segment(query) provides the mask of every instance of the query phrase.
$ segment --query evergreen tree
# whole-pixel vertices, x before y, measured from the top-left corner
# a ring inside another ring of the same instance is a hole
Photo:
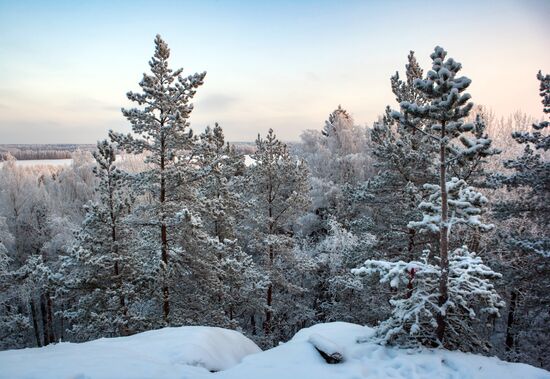
[[[547,119],[532,125],[533,132],[522,131],[514,132],[512,136],[519,146],[523,146],[523,153],[518,157],[504,161],[504,167],[509,171],[505,174],[495,175],[496,181],[504,185],[508,192],[504,200],[495,205],[494,212],[497,219],[502,225],[497,234],[498,239],[503,242],[503,268],[507,274],[506,292],[509,297],[505,338],[505,355],[507,359],[516,360],[548,368],[550,363],[547,333],[550,327],[550,316],[548,312],[550,302],[548,281],[544,279],[550,275],[550,208],[550,163],[547,152],[550,147],[550,137],[547,131],[550,124]],[[539,71],[537,78],[540,82],[539,94],[542,98],[543,110],[545,114],[550,114],[550,75],[544,75]]]
[[[26,344],[26,334],[24,331],[30,329],[29,319],[25,313],[16,305],[20,302],[18,298],[18,290],[12,265],[13,261],[10,252],[13,249],[14,239],[8,229],[5,217],[0,217],[0,342],[0,349],[5,349],[23,346]]]
[[[397,336],[406,338],[407,334],[423,343],[435,343],[450,347],[472,348],[483,344],[476,341],[469,325],[463,321],[465,313],[471,316],[475,301],[488,304],[484,309],[489,314],[498,316],[498,309],[503,305],[492,287],[486,286],[475,292],[476,296],[465,298],[463,293],[452,288],[455,276],[461,284],[464,280],[471,280],[470,286],[481,285],[482,281],[469,274],[463,278],[460,273],[462,265],[454,266],[455,259],[464,255],[467,262],[478,265],[479,275],[489,278],[498,276],[481,267],[483,262],[475,260],[466,247],[456,247],[449,255],[451,230],[458,234],[460,224],[482,231],[491,228],[481,222],[479,217],[488,200],[464,181],[454,177],[448,180],[449,167],[452,162],[464,162],[490,153],[491,141],[487,138],[468,137],[465,133],[472,131],[474,125],[463,122],[473,106],[469,94],[463,93],[472,81],[465,77],[457,77],[462,65],[451,58],[446,59],[446,51],[437,46],[431,56],[433,64],[425,79],[414,79],[413,84],[425,100],[421,102],[400,101],[401,112],[393,111],[390,115],[404,128],[414,130],[429,139],[439,150],[439,184],[426,183],[423,187],[428,196],[427,201],[420,202],[419,209],[424,214],[421,222],[409,222],[408,227],[424,233],[432,233],[439,236],[437,254],[433,259],[436,265],[427,262],[429,253],[424,253],[426,264],[409,266],[398,262],[367,260],[363,269],[355,270],[356,274],[378,272],[384,274],[388,271],[391,275],[406,279],[408,290],[403,299],[396,298],[391,302],[394,307],[390,320],[379,329],[379,334],[385,334],[384,340],[392,340]],[[419,315],[429,318],[426,323],[415,322]],[[461,333],[467,334],[470,338],[455,339]],[[396,287],[400,280],[395,279],[389,283]],[[453,142],[459,138],[463,148]],[[419,306],[417,301],[421,298],[427,299]],[[400,329],[395,329],[394,323],[402,325]],[[428,281],[430,275],[436,277]]]
[[[111,138],[121,148],[132,153],[146,153],[145,161],[149,168],[138,176],[138,185],[149,199],[148,203],[142,205],[139,210],[144,227],[156,229],[156,234],[150,230],[142,234],[148,237],[143,241],[153,253],[160,253],[160,285],[162,292],[162,311],[164,323],[170,323],[170,294],[169,285],[171,252],[179,249],[170,245],[174,243],[174,234],[185,217],[178,217],[185,207],[181,202],[182,192],[193,194],[196,170],[192,162],[193,157],[192,152],[195,147],[197,139],[193,134],[188,121],[193,107],[190,102],[194,96],[198,87],[202,85],[206,73],[194,74],[187,77],[182,76],[182,69],[172,70],[168,65],[170,51],[167,45],[158,34],[155,40],[155,52],[150,62],[151,74],[145,74],[140,84],[143,93],[128,92],[127,97],[142,108],[123,109],[123,114],[131,122],[133,134],[123,135],[110,131]]]
[[[97,200],[86,206],[86,216],[78,233],[72,251],[64,260],[62,271],[64,273],[62,293],[70,300],[64,315],[72,327],[71,333],[78,341],[105,336],[116,336],[125,335],[136,329],[129,314],[128,297],[135,289],[136,269],[130,255],[128,242],[131,238],[131,234],[124,219],[128,214],[133,201],[131,194],[127,191],[129,180],[127,175],[115,166],[116,154],[115,146],[105,141],[97,143],[97,151],[93,152],[97,164],[93,171],[98,179],[97,189]]]
[[[544,153],[550,149],[550,137],[546,131],[550,122],[545,120],[533,125],[534,132],[514,132],[512,136],[517,143],[525,146],[522,156],[504,162],[504,167],[512,171],[511,175],[501,176],[502,182],[509,190],[519,188],[524,191],[520,199],[501,204],[498,208],[502,216],[515,217],[520,217],[530,220],[536,227],[531,229],[532,233],[527,230],[521,230],[508,236],[509,242],[526,253],[538,254],[546,258],[550,257],[550,236],[548,226],[550,222],[550,163]],[[540,93],[542,100],[544,113],[550,113],[550,75],[544,75],[539,71],[537,77],[540,82]],[[536,226],[543,228],[538,231]]]
[[[296,316],[307,320],[307,315],[303,313],[297,300],[304,290],[297,282],[297,274],[302,263],[301,258],[294,254],[293,227],[298,217],[309,206],[307,175],[307,169],[303,163],[298,162],[290,156],[286,145],[279,141],[271,128],[264,140],[259,135],[256,141],[257,150],[253,156],[256,164],[249,169],[249,180],[247,184],[246,193],[250,203],[250,213],[248,220],[251,236],[248,242],[248,249],[269,278],[265,298],[266,307],[263,322],[263,331],[266,343],[271,345],[290,336],[296,326]],[[255,325],[255,314],[250,321]]]
[[[245,214],[245,205],[241,195],[245,172],[244,157],[236,152],[234,146],[226,144],[222,128],[216,123],[213,129],[208,126],[200,138],[200,156],[201,165],[209,167],[209,173],[201,180],[200,195],[202,203],[202,218],[207,231],[214,240],[218,262],[219,278],[221,285],[218,289],[217,299],[224,311],[226,320],[222,323],[231,327],[236,327],[240,324],[246,325],[252,314],[257,310],[265,307],[264,297],[260,294],[266,290],[267,278],[260,271],[252,259],[240,246],[237,239],[239,232],[238,224]]]

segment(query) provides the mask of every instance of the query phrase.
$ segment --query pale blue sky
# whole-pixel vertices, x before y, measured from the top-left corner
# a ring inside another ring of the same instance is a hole
[[[538,117],[542,114],[535,76],[539,68],[550,72],[550,1],[541,0],[461,1],[225,1],[0,1],[0,143],[92,143],[106,135],[108,129],[129,131],[129,125],[120,113],[120,107],[128,105],[124,94],[129,90],[135,90],[154,48],[154,35],[160,33],[172,49],[172,67],[183,66],[187,74],[204,70],[208,72],[205,85],[198,90],[191,124],[198,131],[218,120],[230,140],[251,140],[271,127],[285,140],[297,140],[302,130],[321,127],[328,114],[339,104],[348,109],[359,124],[370,124],[383,112],[386,104],[394,105],[388,78],[397,70],[403,71],[409,50],[415,50],[423,67],[428,68],[430,51],[438,44],[446,48],[451,56],[464,64],[463,73],[473,80],[470,92],[475,102],[489,106],[501,116],[519,109]]]

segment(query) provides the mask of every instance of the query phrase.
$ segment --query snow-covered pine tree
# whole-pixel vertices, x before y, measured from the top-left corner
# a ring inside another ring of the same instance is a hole
[[[127,174],[118,169],[115,164],[116,156],[116,147],[106,141],[99,141],[94,155],[96,165],[93,170],[97,178],[97,200],[86,205],[86,216],[80,229],[77,233],[73,248],[65,258],[61,270],[63,274],[63,282],[60,294],[68,300],[64,315],[70,326],[69,332],[73,338],[80,341],[107,336],[115,336],[126,335],[139,328],[133,324],[129,314],[128,297],[134,290],[132,283],[137,282],[136,268],[131,259],[128,247],[131,234],[124,219],[128,214],[133,202],[132,195],[128,190],[129,179]]]
[[[203,219],[210,235],[217,238],[221,243],[225,239],[235,239],[235,227],[237,223],[237,218],[242,217],[242,201],[236,188],[242,181],[245,169],[244,162],[244,157],[236,152],[233,146],[226,144],[222,128],[216,123],[214,128],[207,127],[200,137],[200,150],[197,155],[201,165],[208,168],[208,174],[202,179],[199,193],[205,206],[203,210]]]
[[[44,294],[49,292],[51,288],[53,280],[53,274],[50,269],[45,263],[41,255],[33,254],[27,258],[23,265],[12,272],[11,281],[13,286],[8,293],[12,295],[11,298],[16,301],[15,304],[20,302],[28,306],[28,318],[23,321],[20,317],[16,317],[16,322],[28,327],[22,330],[18,330],[19,333],[23,333],[22,338],[29,332],[28,325],[32,323],[32,329],[34,336],[36,346],[40,347],[55,342],[53,331],[52,319],[53,317],[51,303],[46,303],[47,299]],[[17,338],[17,332],[16,332],[10,337]]]
[[[240,327],[253,338],[252,331],[247,327],[251,317],[257,312],[266,308],[266,300],[264,295],[270,282],[268,277],[253,260],[251,256],[240,247],[237,240],[233,240],[225,239],[220,246],[223,255],[220,261],[221,271],[221,283],[222,305],[224,309],[228,327],[235,328]]]
[[[206,230],[214,240],[220,279],[222,285],[217,289],[218,293],[217,299],[224,311],[226,319],[224,324],[234,328],[241,324],[245,325],[256,310],[265,308],[265,299],[263,294],[266,289],[267,278],[260,271],[249,255],[242,249],[237,240],[238,225],[245,214],[245,205],[240,194],[242,188],[245,170],[244,157],[236,152],[234,146],[226,144],[222,128],[216,123],[213,128],[207,127],[200,137],[200,153],[197,154],[202,166],[209,166],[209,174],[202,179],[199,194],[203,205],[201,215]]]
[[[10,251],[12,252],[14,241],[13,237],[8,229],[5,217],[0,217],[0,342],[0,350],[4,349],[20,347],[27,344],[27,335],[26,330],[30,329],[30,321],[26,314],[20,311],[20,307],[16,305],[21,301],[18,297],[18,290],[13,269]]]
[[[512,170],[512,174],[500,177],[503,184],[509,189],[519,188],[525,191],[519,199],[499,204],[497,209],[502,216],[525,218],[542,229],[521,230],[508,236],[509,242],[526,253],[537,254],[550,259],[550,211],[549,207],[550,201],[550,162],[545,154],[550,148],[550,136],[547,132],[550,123],[547,119],[533,125],[534,132],[514,132],[512,136],[517,143],[525,146],[522,156],[504,162],[505,168]],[[550,114],[550,75],[544,75],[539,71],[537,77],[540,82],[540,95],[542,99],[544,113]]]
[[[450,249],[449,238],[453,230],[460,233],[459,226],[463,225],[485,231],[491,227],[479,221],[483,206],[487,204],[487,199],[461,179],[455,178],[448,179],[449,166],[452,162],[465,161],[488,153],[492,142],[485,138],[469,138],[464,133],[472,130],[474,125],[463,122],[473,105],[470,101],[470,95],[464,92],[471,82],[467,77],[457,77],[462,65],[451,58],[446,59],[447,52],[438,46],[431,55],[432,67],[425,79],[415,79],[412,84],[422,93],[423,103],[404,101],[400,103],[401,111],[391,111],[391,116],[405,128],[412,129],[428,138],[439,149],[439,183],[423,185],[429,197],[418,205],[424,216],[421,222],[411,221],[407,226],[423,233],[433,233],[439,235],[437,254],[428,251],[424,253],[424,263],[415,261],[410,264],[401,261],[395,262],[368,260],[362,268],[353,271],[357,274],[371,274],[377,272],[382,275],[382,282],[390,282],[391,287],[408,286],[404,295],[398,295],[391,301],[394,308],[390,317],[377,331],[382,341],[388,342],[400,339],[457,348],[473,349],[484,345],[472,331],[470,319],[476,319],[475,307],[479,304],[484,304],[480,311],[492,315],[498,315],[498,309],[504,305],[491,284],[484,281],[499,276],[487,267],[464,246]],[[452,142],[460,138],[463,148]],[[421,120],[426,127],[419,127]],[[470,290],[478,287],[478,291]]]
[[[504,161],[504,166],[509,172],[495,176],[498,182],[505,186],[509,192],[505,198],[494,206],[494,212],[498,220],[505,224],[498,231],[499,239],[504,242],[505,258],[504,267],[507,272],[509,295],[510,299],[507,315],[505,346],[506,358],[541,366],[546,368],[550,367],[550,349],[547,336],[550,325],[550,316],[548,312],[550,305],[550,288],[546,279],[550,274],[550,163],[547,152],[550,148],[549,121],[545,119],[532,125],[533,131],[514,132],[512,136],[519,146],[523,146],[523,153],[518,157]],[[550,75],[538,71],[537,78],[540,82],[539,93],[542,98],[543,111],[546,115],[550,114]]]
[[[259,135],[256,144],[257,150],[252,157],[256,163],[249,170],[245,196],[249,202],[249,215],[247,219],[250,230],[248,249],[253,257],[268,275],[269,281],[265,295],[266,305],[263,321],[263,330],[266,345],[272,345],[291,336],[297,324],[296,317],[308,318],[306,314],[298,315],[297,309],[301,311],[298,299],[303,290],[299,284],[300,257],[294,255],[293,227],[296,220],[309,205],[307,168],[303,162],[296,161],[289,153],[286,145],[277,139],[271,128],[264,140]],[[255,326],[255,314],[250,321]]]
[[[183,69],[171,70],[168,65],[171,50],[158,34],[155,40],[155,52],[150,62],[151,74],[145,74],[140,84],[143,93],[128,92],[127,97],[141,108],[123,109],[123,114],[131,122],[133,134],[124,135],[110,131],[110,137],[121,148],[132,153],[145,153],[149,169],[139,175],[139,186],[149,198],[149,202],[139,207],[143,227],[158,230],[154,233],[150,230],[142,234],[147,239],[143,241],[154,254],[160,254],[160,282],[163,320],[165,324],[170,323],[170,294],[169,285],[170,253],[176,249],[170,246],[179,224],[186,217],[178,217],[184,207],[179,200],[182,191],[193,193],[193,179],[196,169],[192,163],[192,155],[197,139],[193,134],[188,121],[193,107],[191,103],[197,88],[203,84],[206,73],[194,74],[187,77],[181,76]]]

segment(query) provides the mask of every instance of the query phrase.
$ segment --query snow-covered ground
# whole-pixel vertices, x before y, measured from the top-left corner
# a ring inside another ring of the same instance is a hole
[[[166,328],[146,332],[127,337],[111,338],[104,338],[84,343],[60,343],[40,348],[30,348],[0,352],[0,379],[99,379],[165,379],[200,378],[212,371],[225,370],[239,363],[244,356],[260,352],[260,348],[252,341],[236,331],[219,328],[195,326]]]
[[[72,159],[43,159],[41,160],[18,160],[16,161],[16,165],[25,167],[32,166],[68,166],[72,163]],[[0,162],[0,169],[3,165],[3,162]]]
[[[73,159],[42,159],[40,160],[17,160],[16,163],[17,166],[29,167],[30,166],[68,166],[72,164]],[[256,161],[249,155],[244,155],[244,162],[247,167],[251,166],[256,164]],[[117,155],[117,161],[121,162],[125,160],[125,157],[120,157],[122,156]],[[3,165],[3,161],[0,161],[0,170]]]
[[[192,379],[347,379],[374,378],[501,379],[550,379],[550,372],[523,364],[508,363],[498,359],[463,353],[429,349],[411,350],[384,347],[369,343],[356,343],[357,338],[367,336],[372,333],[372,329],[348,323],[337,322],[317,325],[299,331],[292,340],[277,347],[263,352],[251,341],[237,332],[217,328],[195,327],[167,328],[122,338],[102,339],[81,344],[63,343],[47,347],[0,352],[0,379],[104,379],[108,378],[159,379],[167,378]],[[331,349],[340,348],[344,358],[343,363],[328,365],[309,341],[320,341]]]

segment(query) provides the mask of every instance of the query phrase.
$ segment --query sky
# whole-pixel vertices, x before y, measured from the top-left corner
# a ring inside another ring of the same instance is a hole
[[[229,141],[251,141],[272,127],[282,140],[296,141],[304,129],[321,129],[328,114],[340,104],[351,113],[358,125],[371,125],[388,105],[397,107],[392,95],[389,78],[396,71],[403,72],[409,51],[414,50],[422,67],[429,70],[429,56],[436,44],[444,47],[451,56],[463,64],[462,74],[473,80],[469,91],[475,103],[487,106],[501,117],[519,110],[539,118],[542,114],[536,74],[539,69],[550,73],[550,0],[376,1],[284,1],[115,1],[54,1],[0,0],[0,144],[19,143],[92,143],[106,137],[109,129],[130,132],[130,123],[121,115],[120,108],[130,106],[125,93],[135,91],[153,53],[155,35],[160,33],[170,47],[172,68],[184,67],[184,74],[207,71],[205,84],[198,89],[190,122],[196,132],[219,121]]]

